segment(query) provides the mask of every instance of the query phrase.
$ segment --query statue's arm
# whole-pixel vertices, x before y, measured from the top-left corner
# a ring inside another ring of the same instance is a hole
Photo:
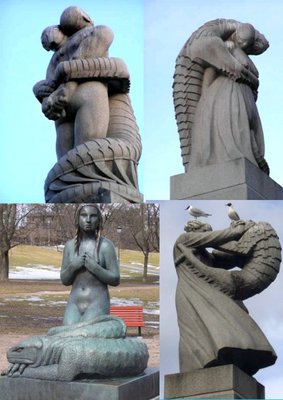
[[[241,238],[238,242],[233,240],[228,242],[222,243],[217,247],[217,250],[219,250],[219,257],[221,257],[221,253],[230,253],[232,260],[232,255],[235,257],[239,256],[237,255],[248,256],[252,251],[253,249],[254,248],[247,243],[246,244],[247,240],[246,239],[243,244]],[[245,232],[249,229],[253,227],[256,223],[250,220],[245,222]],[[217,255],[218,253],[216,250],[215,254]],[[232,224],[238,224],[236,223],[238,222],[234,223]],[[242,223],[242,220],[241,222],[238,223]]]
[[[56,61],[55,63],[56,58],[55,54],[54,54],[51,59],[47,69],[46,75],[46,79],[40,81],[35,84],[33,88],[33,92],[36,98],[42,103],[44,99],[50,95],[56,89],[58,85],[55,80],[55,75],[56,67],[55,69]]]
[[[217,69],[217,71],[221,72],[233,80],[238,81],[246,82],[256,90],[258,88],[259,82],[256,76],[239,62],[229,51],[224,42],[220,37],[212,36],[214,37],[207,37],[196,39],[192,42],[189,50],[189,54],[192,60],[201,63],[205,66],[211,66]]]
[[[188,247],[204,248],[209,247],[216,247],[227,242],[239,239],[243,234],[246,231],[245,224],[241,223],[234,227],[230,227],[226,229],[222,230],[206,232],[196,232],[184,233],[177,239],[176,243],[182,243]]]
[[[230,289],[233,294],[234,292],[234,286],[233,277],[230,272],[226,272],[224,268],[215,270],[211,268],[211,266],[204,263],[198,258],[200,257],[195,256],[195,249],[185,247],[183,244],[179,244],[178,246],[180,250],[184,255],[185,257],[193,267],[196,270],[200,273],[202,277],[205,277],[213,280],[213,284],[216,284],[223,288]]]
[[[83,256],[73,256],[73,252],[71,250],[73,246],[73,240],[67,242],[64,249],[63,258],[60,275],[62,283],[67,286],[71,285],[72,284],[79,269],[83,268],[84,266],[84,260]]]
[[[58,85],[63,82],[66,82],[70,80],[77,80],[99,78],[106,78],[129,79],[129,72],[127,67],[125,63],[122,59],[114,57],[93,57],[91,58],[77,59],[68,61],[64,61],[59,64],[56,69],[55,74],[55,80]]]
[[[120,283],[120,275],[118,262],[114,246],[110,241],[104,238],[101,238],[101,242],[99,252],[100,263],[99,263],[86,253],[85,263],[85,267],[99,280],[105,284],[109,285],[116,286]]]
[[[56,88],[56,86],[52,83],[47,80],[41,80],[35,84],[33,88],[33,92],[38,101],[41,103],[43,102],[44,98],[48,97]]]

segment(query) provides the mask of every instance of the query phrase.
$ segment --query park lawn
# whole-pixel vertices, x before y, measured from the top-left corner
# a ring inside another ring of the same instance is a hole
[[[0,315],[1,319],[0,330],[0,334],[44,334],[51,327],[62,324],[62,319],[70,288],[64,286],[58,281],[10,281],[6,282],[2,282],[0,288]],[[159,287],[157,284],[133,286],[123,282],[117,287],[110,287],[110,297],[118,299],[136,300],[138,299],[145,308],[155,310],[159,308]],[[159,331],[154,328],[148,326],[143,329],[143,335],[148,336],[154,335]],[[159,322],[159,315],[144,314],[145,320]],[[135,335],[136,331],[132,329],[132,333]]]
[[[23,245],[19,245],[10,250],[10,267],[19,266],[44,265],[52,265],[57,267],[61,266],[62,258],[63,254],[62,251],[58,251],[56,247],[37,246]],[[120,254],[121,264],[129,265],[133,263],[138,264],[143,264],[144,257],[142,252],[140,251],[121,249]],[[158,267],[159,265],[159,253],[150,253],[149,258],[149,264]]]
[[[10,250],[10,267],[19,266],[24,267],[22,266],[41,265],[50,265],[60,268],[61,264],[63,253],[58,251],[55,247],[36,246],[26,245],[20,245],[15,247]]]
[[[140,251],[129,250],[121,249],[120,254],[121,264],[127,264],[136,263],[143,264],[144,260],[144,256],[142,252]],[[149,256],[149,265],[156,267],[159,267],[159,253],[150,253]]]

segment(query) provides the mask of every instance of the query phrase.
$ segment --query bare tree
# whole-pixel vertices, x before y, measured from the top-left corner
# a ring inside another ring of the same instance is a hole
[[[143,281],[147,281],[148,270],[149,254],[155,251],[159,251],[159,205],[152,203],[142,204],[141,203],[139,216],[140,224],[132,225],[133,237],[136,243],[139,248],[143,253],[144,257],[143,276]]]
[[[24,205],[8,204],[0,204],[0,281],[8,280],[9,268],[9,253],[10,249],[14,247],[20,243],[16,237],[21,225],[25,223],[25,218],[29,215],[33,208],[33,206]]]
[[[147,281],[149,253],[159,251],[159,205],[149,203],[147,204],[137,204],[133,205],[117,204],[111,210],[111,214],[105,224],[105,235],[110,238],[115,243],[120,243],[122,248],[141,250],[144,256],[143,269],[143,280]]]

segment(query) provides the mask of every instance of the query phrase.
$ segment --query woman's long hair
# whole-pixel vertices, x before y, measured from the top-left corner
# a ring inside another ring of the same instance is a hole
[[[75,215],[75,225],[77,229],[76,234],[74,239],[75,241],[75,251],[78,256],[79,252],[79,249],[81,241],[81,236],[82,238],[81,231],[79,225],[79,217],[81,212],[84,207],[92,207],[96,209],[98,218],[98,226],[94,233],[94,238],[96,241],[96,247],[95,252],[96,258],[98,261],[97,253],[100,242],[101,230],[102,232],[103,224],[103,217],[100,208],[95,204],[81,204],[78,208]]]

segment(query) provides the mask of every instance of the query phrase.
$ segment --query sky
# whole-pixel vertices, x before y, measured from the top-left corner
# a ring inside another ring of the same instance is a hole
[[[73,3],[68,0],[0,0],[1,11],[0,16],[1,86],[0,107],[1,111],[0,126],[1,137],[0,154],[0,202],[29,203],[41,203],[45,201],[43,188],[45,179],[49,171],[56,162],[55,145],[56,136],[54,122],[47,119],[41,112],[41,105],[34,96],[32,90],[35,83],[45,78],[46,70],[53,53],[43,49],[40,40],[43,29],[51,25],[55,25],[59,23],[60,16],[64,9],[71,5],[76,5],[86,11],[97,25],[107,25],[114,31],[114,40],[109,51],[110,56],[120,57],[126,62],[131,76],[131,90],[130,94],[132,103],[141,134],[143,133],[143,80],[144,58],[143,47],[144,39],[143,0],[80,0]],[[141,160],[139,177],[140,181],[140,191],[143,191],[143,164]]]
[[[160,201],[160,208],[161,245],[160,252],[161,256],[160,263],[160,345],[161,399],[163,395],[163,381],[164,375],[179,372],[178,359],[178,348],[179,334],[175,306],[175,292],[177,281],[177,277],[173,260],[173,246],[177,238],[183,231],[186,222],[193,219],[184,209],[190,204],[212,215],[211,217],[199,219],[200,221],[209,223],[214,230],[228,228],[230,224],[227,214],[227,208],[224,201],[219,201],[194,200],[191,204],[186,201]],[[283,308],[282,304],[283,282],[283,271],[281,271],[274,282],[266,289],[257,295],[245,301],[250,314],[258,324],[276,351],[278,358],[275,365],[261,370],[254,377],[265,386],[266,398],[283,398]],[[233,206],[243,220],[264,221],[270,223],[276,231],[283,245],[283,201],[240,201],[233,201]]]

